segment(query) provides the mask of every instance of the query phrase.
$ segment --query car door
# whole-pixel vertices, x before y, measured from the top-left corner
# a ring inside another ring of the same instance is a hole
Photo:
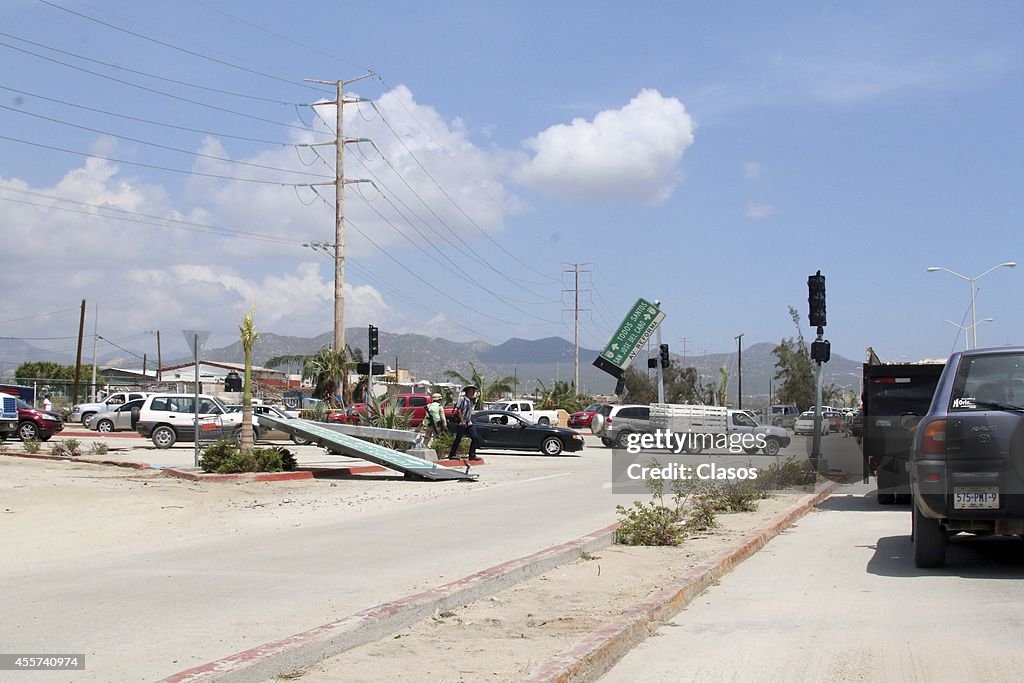
[[[115,430],[130,430],[134,428],[138,418],[138,412],[144,401],[143,399],[136,399],[124,404],[115,411],[113,420]]]
[[[481,447],[497,449],[508,448],[514,448],[517,441],[520,422],[516,415],[497,412],[482,412],[474,415],[473,419],[480,442]]]
[[[737,412],[732,413],[729,428],[730,433],[746,434],[753,433],[758,426],[755,421],[744,413]]]

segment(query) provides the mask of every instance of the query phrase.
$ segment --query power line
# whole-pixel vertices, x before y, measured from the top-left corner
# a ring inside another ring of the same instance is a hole
[[[321,178],[328,178],[332,177],[323,174],[301,171],[225,158],[161,144],[90,127],[81,125],[17,108],[4,105],[0,105],[0,109],[11,111],[24,116],[30,116],[55,123],[83,130],[165,150],[191,155],[197,157],[249,167],[316,177]]]
[[[296,86],[322,91],[322,89],[246,67],[177,46],[167,42],[106,22],[83,13],[72,10],[47,0],[36,0],[41,3],[117,31],[196,57],[249,73]]]
[[[194,175],[218,179],[269,185],[275,185],[285,187],[309,187],[308,183],[295,183],[220,175],[192,170],[184,170],[109,157],[89,152],[85,152],[34,142],[12,137],[0,135],[0,139],[35,147],[91,158],[95,158],[152,169],[188,175]]]
[[[106,62],[30,40],[8,33],[0,32],[0,36],[4,36],[27,44],[64,55],[107,67],[155,79],[219,94],[294,107],[299,106],[308,106],[296,103],[220,89],[158,75]]]
[[[183,126],[134,116],[97,108],[14,88],[0,84],[1,89],[42,100],[87,111],[168,128],[207,135],[263,144],[282,146],[297,146],[293,143],[242,136],[233,134]]]
[[[0,41],[0,46],[44,60],[98,77],[152,93],[210,109],[254,120],[303,131],[308,133],[315,132],[307,128],[270,119],[242,112],[177,95],[94,71],[21,48]],[[36,0],[41,2],[45,0]]]
[[[63,309],[58,311],[45,313],[19,318],[0,321],[0,324],[4,324],[29,320],[50,316],[73,311],[80,311],[79,307],[72,307],[74,308]]]

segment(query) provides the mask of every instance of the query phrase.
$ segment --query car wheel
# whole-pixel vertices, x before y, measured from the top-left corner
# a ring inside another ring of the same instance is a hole
[[[22,441],[30,440],[39,438],[39,430],[35,423],[28,421],[26,421],[19,424],[18,430],[18,434]]]
[[[547,417],[540,417],[537,422],[540,425],[546,426],[550,425],[550,419]]]
[[[82,425],[86,425],[90,417],[91,417],[96,413],[92,412],[86,412],[88,413],[83,413],[81,419],[81,423]]]
[[[767,439],[764,447],[763,451],[765,455],[773,456],[777,456],[780,450],[780,446],[779,442],[775,439]]]
[[[551,456],[557,456],[563,451],[563,445],[560,439],[556,437],[549,437],[544,440],[541,447],[541,451],[546,455]]]
[[[753,455],[757,453],[758,449],[757,447],[747,447],[743,449],[745,453],[749,455]]]
[[[151,439],[155,446],[162,449],[170,448],[177,441],[177,436],[175,432],[171,427],[165,426],[160,426],[152,431]]]
[[[291,435],[291,441],[297,445],[308,445],[312,443],[312,440],[301,437],[295,435]]]
[[[913,505],[912,532],[913,557],[915,566],[919,568],[938,568],[945,565],[945,561],[947,538],[938,521],[924,516],[920,510],[917,504]]]
[[[232,437],[236,442],[241,442],[241,428],[238,428],[233,432]],[[255,444],[259,439],[259,434],[258,430],[254,426],[253,431],[253,443]]]
[[[112,421],[107,419],[103,419],[99,421],[96,427],[97,431],[103,433],[109,433],[114,431],[114,426]]]
[[[614,442],[613,440],[608,438],[602,437],[601,440],[602,444],[606,447],[610,448],[614,446]]]
[[[629,439],[631,432],[627,431],[621,431],[617,436],[614,443],[619,448],[624,449],[628,447],[629,443]]]

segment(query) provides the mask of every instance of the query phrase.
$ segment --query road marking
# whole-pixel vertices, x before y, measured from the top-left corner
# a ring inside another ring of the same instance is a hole
[[[570,476],[574,474],[573,472],[563,472],[565,473],[560,473],[535,477],[523,480],[519,480],[510,482],[507,484],[520,484],[555,478],[559,477]]]

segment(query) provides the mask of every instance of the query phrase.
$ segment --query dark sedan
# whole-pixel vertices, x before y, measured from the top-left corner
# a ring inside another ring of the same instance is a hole
[[[481,411],[473,414],[472,420],[480,439],[478,448],[500,450],[537,450],[546,455],[556,456],[564,451],[573,452],[581,450],[584,445],[583,437],[572,429],[536,424],[512,412],[500,411]]]

